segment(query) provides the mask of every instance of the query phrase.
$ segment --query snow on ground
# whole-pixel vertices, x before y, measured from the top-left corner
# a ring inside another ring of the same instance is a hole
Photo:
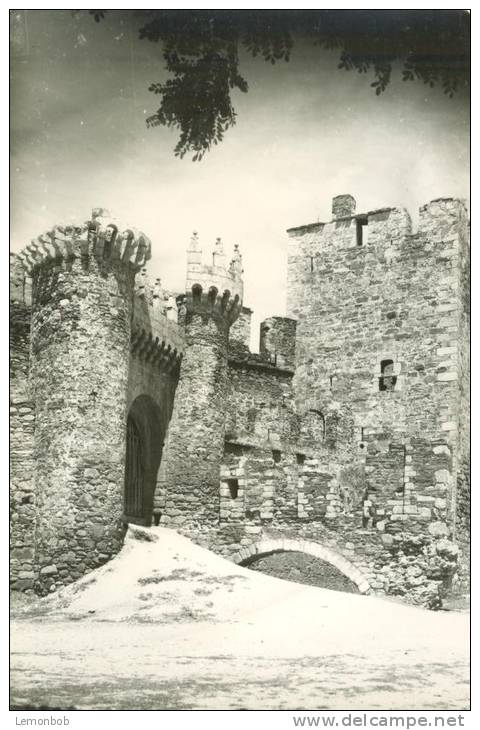
[[[378,598],[338,592],[283,581],[235,565],[166,528],[129,528],[124,548],[115,559],[53,595],[19,610],[12,624],[12,702],[17,705],[114,709],[467,709],[469,621],[467,613],[429,611]]]

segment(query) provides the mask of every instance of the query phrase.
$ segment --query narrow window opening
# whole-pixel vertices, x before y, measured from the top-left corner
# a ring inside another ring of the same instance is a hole
[[[238,479],[229,479],[227,483],[229,488],[230,496],[232,500],[237,499],[238,495],[239,486],[238,483]]]
[[[247,411],[247,423],[246,430],[251,433],[255,431],[255,426],[257,414],[257,411],[253,408],[252,408]]]
[[[281,451],[277,450],[272,450],[272,456],[275,463],[279,463],[281,460]]]
[[[310,256],[310,272],[313,272],[314,270],[314,257],[312,256]]]
[[[364,444],[365,437],[364,428],[362,425],[361,429],[360,438],[360,442],[359,446],[362,451],[365,447],[365,442]]]
[[[381,360],[381,374],[379,380],[379,391],[394,391],[397,380],[397,376],[394,375],[394,365],[393,360],[389,359]]]
[[[356,244],[360,247],[368,243],[368,217],[361,217],[356,219]]]
[[[107,228],[104,242],[103,257],[105,259],[109,258],[111,254],[112,250],[113,241],[115,237],[118,229],[114,226],[110,225]]]
[[[362,526],[364,529],[375,528],[377,523],[377,503],[376,488],[370,487],[366,489],[362,502]]]

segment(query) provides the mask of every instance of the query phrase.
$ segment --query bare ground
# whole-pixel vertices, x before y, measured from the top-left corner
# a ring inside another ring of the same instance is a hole
[[[113,561],[49,598],[17,606],[12,621],[12,705],[19,708],[38,707],[90,709],[255,709],[324,710],[345,709],[463,710],[469,707],[468,665],[469,617],[461,612],[431,612],[382,599],[337,592],[278,580],[231,564],[164,528],[130,529],[124,549]]]

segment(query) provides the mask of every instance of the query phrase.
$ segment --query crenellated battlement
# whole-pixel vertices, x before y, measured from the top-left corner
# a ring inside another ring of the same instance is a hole
[[[420,207],[419,212],[419,224],[418,231],[425,234],[432,240],[451,240],[463,227],[466,238],[468,236],[467,232],[468,224],[468,212],[465,200],[452,198],[438,198]]]
[[[214,315],[222,317],[231,325],[239,315],[242,306],[243,294],[243,273],[242,258],[238,245],[234,245],[234,254],[227,268],[225,251],[221,239],[217,237],[212,254],[212,265],[203,264],[198,234],[194,232],[191,238],[187,252],[186,306],[188,311],[196,310],[204,315]]]
[[[331,246],[346,248],[360,248],[367,243],[372,244],[388,243],[392,240],[411,234],[412,230],[411,216],[405,208],[387,207],[371,210],[367,212],[356,212],[356,200],[350,195],[342,195],[334,197],[332,205],[332,220],[328,222],[320,222],[294,227],[287,230],[291,241],[290,247],[292,254],[296,246],[308,246],[309,253],[314,254],[316,250]]]
[[[337,245],[361,247],[365,243],[388,243],[393,239],[413,234],[410,214],[405,208],[385,207],[361,213],[356,213],[356,200],[350,195],[335,196],[332,205],[332,220],[328,222],[317,222],[293,227],[288,229],[292,247],[306,241],[315,242],[320,245],[327,244],[331,241]],[[419,221],[418,232],[432,236],[445,235],[455,225],[468,225],[468,213],[465,200],[445,197],[432,200],[419,208]]]
[[[176,299],[176,295],[168,290],[164,289],[160,278],[155,278],[153,284],[148,276],[147,270],[144,266],[137,274],[135,280],[135,296],[138,301],[149,306],[152,313],[158,312],[165,316],[168,320],[177,323],[178,321],[178,311]]]
[[[107,211],[101,208],[95,208],[92,212],[91,219],[79,227],[74,225],[57,226],[32,240],[19,255],[19,259],[28,274],[48,261],[67,261],[77,258],[93,257],[100,261],[121,262],[136,269],[141,268],[151,256],[151,243],[144,233],[132,227],[125,227]]]
[[[356,204],[353,196],[343,195],[334,198],[332,210],[333,218],[329,223],[317,222],[288,229],[289,240],[288,257],[287,314],[294,317],[298,316],[308,304],[307,292],[325,283],[325,278],[340,270],[353,276],[364,277],[363,286],[367,286],[371,275],[384,277],[391,274],[393,265],[402,266],[413,264],[419,254],[420,247],[416,242],[422,237],[425,255],[443,258],[460,254],[466,258],[469,238],[467,209],[464,201],[452,198],[438,198],[420,207],[418,232],[413,234],[410,213],[403,207],[383,207],[363,213],[356,212]]]

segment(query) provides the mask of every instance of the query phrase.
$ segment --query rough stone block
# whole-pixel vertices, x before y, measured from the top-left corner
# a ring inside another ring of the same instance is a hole
[[[18,575],[19,579],[24,580],[31,580],[35,579],[35,573],[32,571],[27,571],[21,570],[23,571],[19,571]]]
[[[446,382],[453,381],[458,379],[458,373],[455,371],[449,371],[445,372],[442,372],[437,374],[437,380],[442,382]],[[442,425],[445,426],[445,424]]]
[[[428,532],[432,535],[438,537],[444,536],[448,536],[450,531],[448,527],[444,522],[437,521],[429,524],[428,528]]]
[[[437,455],[444,454],[449,457],[451,456],[451,452],[450,448],[446,445],[438,445],[433,447],[433,453]]]
[[[444,469],[440,469],[440,470],[435,471],[435,478],[437,483],[442,484],[450,484],[452,478],[451,474],[448,470]]]
[[[58,572],[57,567],[56,565],[49,565],[51,566],[46,566],[41,568],[40,570],[40,574],[46,576],[52,575],[57,573]]]
[[[442,431],[456,431],[457,429],[457,425],[455,422],[449,421],[441,424],[441,427]]]

